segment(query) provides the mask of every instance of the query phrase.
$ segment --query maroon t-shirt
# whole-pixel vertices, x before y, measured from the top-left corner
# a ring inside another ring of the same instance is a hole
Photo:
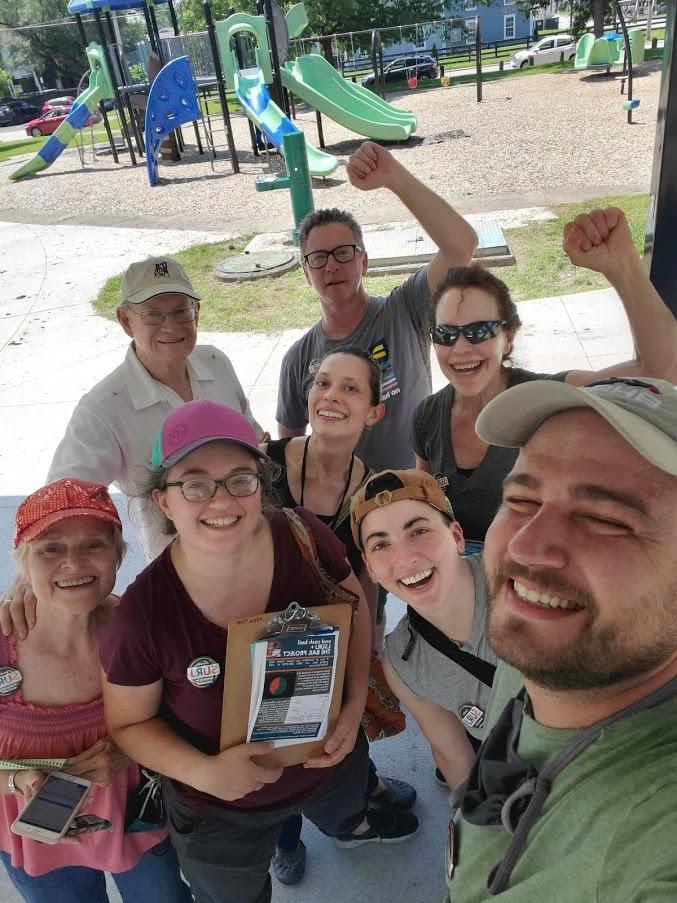
[[[208,755],[219,753],[227,631],[209,621],[189,597],[173,565],[169,546],[129,586],[101,635],[100,648],[101,663],[110,683],[125,686],[145,686],[163,679],[163,693],[160,714],[180,736]],[[293,601],[313,607],[326,604],[315,575],[304,559],[284,513],[276,510],[269,517],[274,545],[274,569],[270,596],[265,611],[282,611]],[[204,808],[227,807],[268,809],[297,804],[310,796],[329,775],[333,769],[305,769],[299,765],[286,768],[278,781],[229,804],[180,782],[172,782],[179,796],[187,802]],[[326,571],[337,581],[343,581],[349,574],[345,548],[328,527],[305,508],[296,508],[314,535],[320,559]],[[220,667],[220,675],[211,686],[196,687],[187,679],[187,670],[195,659],[212,658]]]

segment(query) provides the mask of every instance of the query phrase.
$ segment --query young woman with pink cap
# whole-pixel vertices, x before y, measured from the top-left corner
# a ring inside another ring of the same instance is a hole
[[[175,540],[127,589],[107,628],[101,644],[107,718],[112,737],[127,753],[165,776],[164,791],[172,837],[196,903],[236,900],[240,903],[265,903],[272,898],[269,868],[280,827],[289,815],[301,811],[329,835],[350,846],[373,839],[396,841],[403,819],[418,822],[412,814],[367,809],[365,798],[368,764],[367,742],[359,726],[366,698],[370,645],[370,628],[362,591],[334,534],[306,508],[296,510],[314,536],[323,568],[332,578],[359,598],[358,615],[349,646],[342,710],[335,731],[328,737],[322,754],[290,768],[265,768],[254,761],[273,744],[247,743],[219,752],[228,625],[231,620],[285,609],[293,600],[314,608],[326,603],[315,572],[306,564],[285,512],[268,508],[264,496],[271,479],[269,458],[259,450],[252,425],[238,412],[213,402],[196,400],[170,413],[155,443],[150,493],[167,518],[168,530],[177,532]],[[192,679],[194,661],[210,662],[210,681]]]

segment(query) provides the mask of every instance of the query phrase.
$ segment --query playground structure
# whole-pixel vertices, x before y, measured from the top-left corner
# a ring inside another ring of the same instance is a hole
[[[590,32],[583,35],[576,46],[575,69],[582,70],[600,70],[608,73],[615,66],[623,66],[626,61],[625,40],[623,35],[613,32],[596,39]],[[643,28],[637,28],[629,30],[631,60],[634,65],[640,64],[644,61],[645,49],[645,37]]]
[[[314,54],[287,61],[289,38],[299,35],[308,25],[304,4],[295,4],[284,17],[274,0],[263,0],[264,15],[233,14],[226,21],[213,23],[208,0],[203,3],[208,32],[200,36],[208,41],[211,58],[207,73],[193,74],[189,52],[183,53],[181,107],[168,109],[167,85],[172,86],[178,70],[174,69],[163,89],[153,90],[151,83],[133,85],[121,46],[116,41],[110,10],[143,9],[151,48],[161,66],[160,78],[166,66],[177,62],[170,43],[160,38],[152,0],[70,0],[69,11],[75,15],[83,43],[86,38],[82,15],[91,13],[101,41],[87,46],[91,84],[77,102],[70,117],[37,155],[12,175],[16,179],[45,170],[57,158],[87,119],[76,111],[85,103],[93,110],[101,99],[114,100],[123,144],[116,142],[106,110],[102,111],[113,160],[119,162],[118,150],[129,152],[133,166],[145,154],[150,185],[157,184],[159,147],[168,135],[175,134],[175,159],[179,159],[183,144],[180,126],[193,122],[199,153],[204,153],[198,123],[202,120],[207,146],[213,161],[216,156],[213,122],[217,114],[202,116],[202,105],[208,110],[209,97],[218,92],[231,166],[235,173],[239,172],[239,162],[231,128],[226,89],[234,90],[250,124],[253,154],[257,157],[261,144],[253,128],[261,131],[266,141],[284,156],[283,136],[299,131],[288,114],[294,109],[289,93],[316,108],[321,146],[323,142],[320,112],[347,128],[374,140],[406,140],[416,129],[415,115],[395,108],[366,89],[346,81],[324,57]],[[324,177],[334,172],[339,164],[335,157],[307,143],[306,148],[311,175]],[[165,107],[160,119],[152,119],[152,141],[144,131],[138,113],[145,113],[145,126],[149,123],[149,98]],[[253,65],[243,66],[241,38],[248,37]],[[172,0],[157,0],[167,2],[176,35],[180,39]]]

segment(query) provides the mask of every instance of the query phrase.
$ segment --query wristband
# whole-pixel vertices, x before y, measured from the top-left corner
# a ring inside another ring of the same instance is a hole
[[[9,772],[7,780],[8,787],[9,793],[14,794],[18,794],[20,792],[15,783],[15,778],[18,773],[18,770],[14,770]]]

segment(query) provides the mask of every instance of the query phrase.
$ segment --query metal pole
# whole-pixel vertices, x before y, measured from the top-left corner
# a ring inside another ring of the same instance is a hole
[[[128,147],[132,164],[137,166],[137,161],[134,152],[133,144],[126,119],[124,113],[124,107],[118,87],[116,75],[116,70],[113,64],[114,60],[109,44],[106,41],[101,14],[99,9],[94,9],[93,11],[99,37],[100,43],[104,52],[114,90],[116,105],[120,122],[121,130]],[[115,151],[112,152],[116,163],[117,161]]]
[[[633,76],[632,67],[632,56],[629,35],[624,16],[620,6],[619,0],[615,0],[616,13],[619,19],[621,27],[623,32],[625,45],[625,55],[622,75],[624,75],[627,64],[628,96],[628,101],[632,101],[633,97],[632,92],[632,80]],[[632,108],[630,107],[627,112],[627,118],[628,124],[632,124]],[[621,80],[621,93],[623,93],[623,80]]]
[[[318,133],[319,144],[321,148],[325,148],[325,144],[324,139],[322,121],[320,111],[316,109],[316,121],[317,125]]]
[[[481,29],[479,17],[475,17],[475,27],[476,31],[475,36],[475,41],[477,84],[477,101],[478,103],[482,101],[482,75],[481,52]]]
[[[677,269],[675,265],[675,246],[674,237],[677,232],[677,168],[674,164],[677,147],[677,54],[675,44],[677,21],[677,5],[671,2],[668,6],[665,27],[665,40],[651,184],[649,212],[646,229],[644,261],[648,267],[651,280],[659,294],[670,309],[677,317]]]
[[[229,150],[231,157],[231,165],[235,174],[240,172],[239,162],[231,126],[223,72],[209,0],[203,0],[203,8],[207,30],[214,62],[217,85]]]
[[[172,0],[168,0],[168,4],[172,26],[173,27],[175,36],[179,36],[179,28],[175,8]]]
[[[263,0],[263,5],[271,56],[273,80],[271,92],[274,100],[279,107],[283,108],[284,100],[282,94],[282,86],[279,72],[280,66],[279,57],[275,32],[271,0]]]

